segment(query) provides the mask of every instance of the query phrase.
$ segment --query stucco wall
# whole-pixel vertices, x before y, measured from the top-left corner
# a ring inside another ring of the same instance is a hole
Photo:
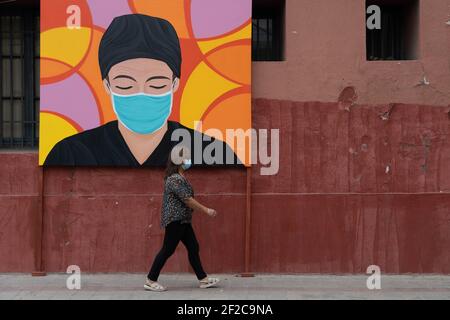
[[[350,86],[355,87],[358,97],[358,103],[369,104],[379,104],[395,102],[446,106],[450,104],[450,25],[445,24],[450,20],[450,0],[420,0],[419,50],[420,59],[412,61],[366,61],[365,0],[341,0],[337,1],[325,0],[286,0],[286,62],[255,62],[253,74],[253,93],[255,98],[281,99],[295,101],[310,101],[335,102],[344,88]],[[420,85],[425,76],[430,85]]]
[[[280,171],[277,176],[265,177],[259,175],[258,165],[253,168],[251,202],[251,270],[256,272],[363,273],[370,264],[379,264],[386,273],[450,273],[450,139],[450,121],[447,108],[416,105],[396,105],[391,111],[389,119],[380,118],[391,107],[357,105],[347,111],[337,103],[305,103],[259,99],[253,103],[255,128],[281,128]],[[50,168],[45,170],[43,210],[44,214],[42,250],[43,266],[46,271],[64,271],[70,264],[77,264],[86,272],[145,272],[162,241],[163,233],[158,226],[162,186],[162,171],[158,169],[66,169]],[[246,170],[194,170],[188,173],[199,199],[209,206],[217,208],[221,215],[215,220],[196,215],[195,221],[205,266],[209,272],[244,272],[245,255]],[[35,268],[36,229],[39,210],[39,173],[36,154],[16,154],[0,153],[0,188],[0,272],[32,272]],[[180,247],[164,271],[189,271],[185,249]]]

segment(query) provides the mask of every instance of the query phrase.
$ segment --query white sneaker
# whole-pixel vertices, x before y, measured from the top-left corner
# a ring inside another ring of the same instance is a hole
[[[200,288],[203,289],[214,287],[220,282],[220,279],[216,278],[207,278],[207,279],[200,281]]]
[[[168,290],[163,286],[161,285],[157,282],[151,282],[151,281],[147,279],[145,284],[144,285],[144,289],[148,291],[159,292],[163,292]]]

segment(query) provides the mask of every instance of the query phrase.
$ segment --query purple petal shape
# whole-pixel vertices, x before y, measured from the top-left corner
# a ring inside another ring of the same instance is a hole
[[[237,28],[242,25],[251,18],[252,12],[252,0],[191,0],[191,17],[194,34],[197,39],[201,39],[215,37],[229,32]]]
[[[82,129],[87,130],[100,126],[100,119],[96,101],[89,87],[81,77],[76,73],[63,81],[56,83],[45,85],[41,85],[41,111],[55,112],[63,115],[69,118],[78,124]]]

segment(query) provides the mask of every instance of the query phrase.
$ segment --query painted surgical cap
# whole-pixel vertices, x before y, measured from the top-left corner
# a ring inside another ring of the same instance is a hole
[[[181,67],[182,59],[180,43],[176,31],[170,22],[163,19],[140,14],[130,14],[115,18],[106,31],[102,38],[99,49],[99,64],[103,80],[107,77],[111,68],[115,65],[126,60],[141,58],[146,58],[158,60],[165,62],[171,69],[176,77],[180,78],[181,74]]]

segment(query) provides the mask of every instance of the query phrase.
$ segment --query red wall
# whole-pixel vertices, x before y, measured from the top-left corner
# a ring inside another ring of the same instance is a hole
[[[263,272],[351,273],[365,271],[370,264],[380,265],[383,271],[391,273],[450,273],[450,108],[410,105],[356,106],[347,111],[335,103],[303,103],[257,100],[253,121],[260,127],[281,128],[281,168],[279,174],[273,177],[253,176],[253,249],[252,260],[255,270]],[[384,121],[379,116],[391,108],[390,119]]]
[[[254,101],[254,124],[256,128],[281,128],[280,173],[276,176],[262,177],[256,165],[252,173],[251,270],[256,272],[291,273],[361,273],[371,264],[379,264],[385,273],[450,273],[450,127],[449,108],[398,104],[391,109],[389,121],[379,117],[393,106],[355,106],[348,111],[336,103],[306,103],[258,99]],[[158,225],[162,186],[162,171],[155,169],[47,169],[44,178],[43,265],[46,271],[63,271],[71,264],[79,265],[84,272],[146,272],[161,243],[163,234]],[[211,273],[244,271],[245,249],[246,170],[208,170],[189,172],[189,177],[200,200],[209,206],[217,208],[221,214],[215,221],[200,215],[194,219],[205,267]],[[30,272],[35,270],[36,236],[40,203],[37,153],[0,153],[0,272]],[[164,271],[189,271],[185,249],[180,247]]]

